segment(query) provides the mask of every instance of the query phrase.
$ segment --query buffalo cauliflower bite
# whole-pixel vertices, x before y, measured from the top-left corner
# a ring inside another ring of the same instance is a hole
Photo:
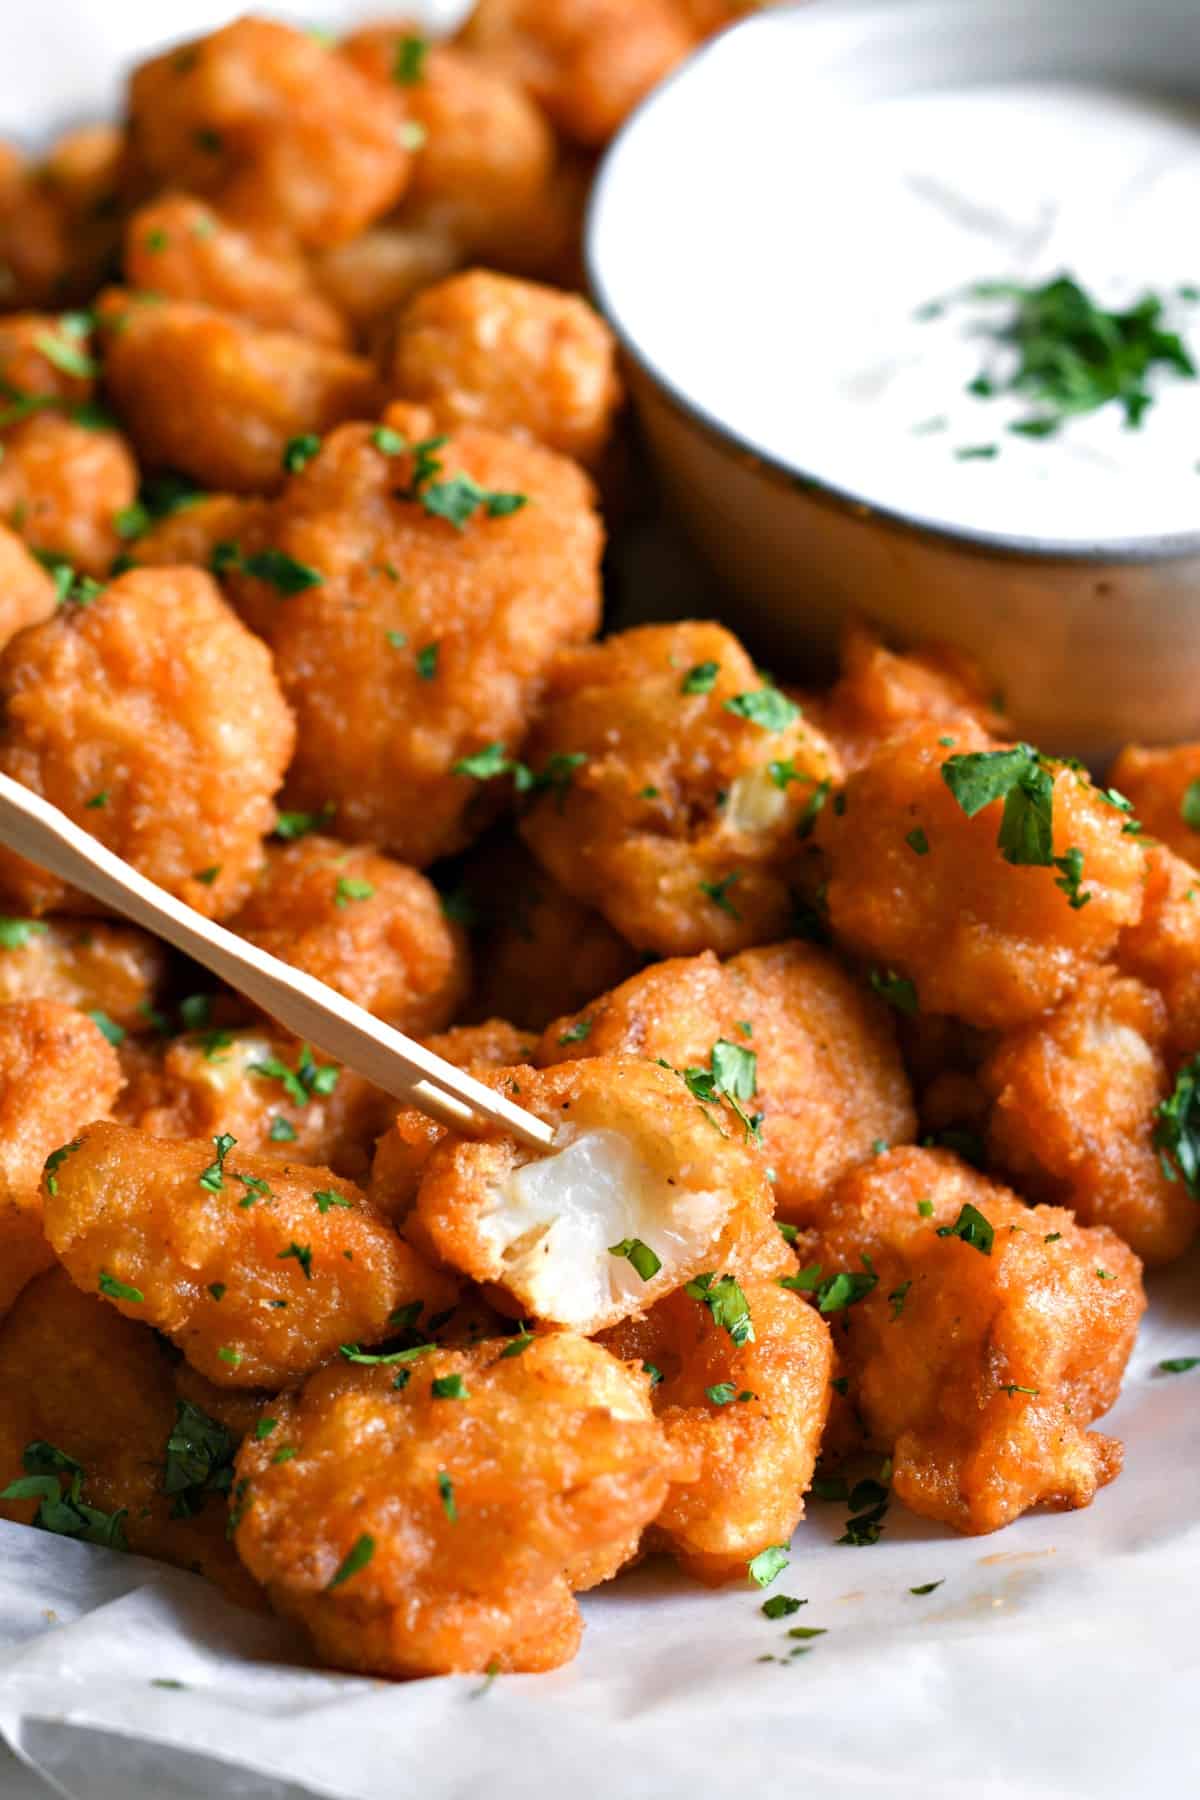
[[[601,531],[587,478],[567,459],[494,433],[468,428],[439,446],[402,451],[402,434],[387,426],[344,426],[288,483],[253,547],[308,572],[301,592],[291,582],[286,594],[254,574],[249,541],[228,580],[236,605],[271,644],[281,685],[298,715],[298,743],[286,790],[287,805],[315,812],[334,806],[333,829],[350,841],[369,842],[418,867],[466,845],[492,795],[460,764],[497,742],[516,755],[549,661],[561,646],[587,638],[599,623]],[[438,510],[457,494],[474,514],[458,526]],[[496,498],[497,517],[471,499],[472,483]]]
[[[27,307],[83,303],[89,299],[116,249],[120,166],[124,149],[124,135],[116,125],[98,124],[80,127],[58,138],[42,161],[30,162],[9,144],[0,143],[0,306]]]
[[[295,730],[273,674],[270,655],[230,611],[210,577],[194,569],[131,570],[82,603],[64,605],[52,619],[21,632],[0,656],[0,769],[54,804],[137,869],[206,915],[219,918],[235,910],[249,889],[275,818],[272,802],[291,750]],[[56,878],[6,851],[0,858],[0,894],[24,910],[38,913],[64,906],[69,891]]]
[[[653,965],[582,1009],[574,1018],[561,1018],[546,1029],[535,1059],[542,1066],[583,1057],[633,1055],[666,1060],[672,1067],[706,1069],[754,1115],[761,1116],[761,1138],[780,1216],[806,1225],[819,1221],[823,1197],[838,1176],[866,1158],[880,1141],[887,1145],[912,1140],[917,1129],[912,1100],[887,1009],[821,950],[798,941],[744,952],[723,965],[710,953]]]
[[[385,1368],[331,1367],[313,1376],[300,1395],[272,1405],[278,1424],[267,1440],[245,1442],[238,1459],[234,1503],[236,1549],[279,1612],[303,1625],[326,1663],[375,1675],[412,1676],[490,1669],[531,1672],[556,1667],[575,1654],[583,1626],[572,1594],[609,1578],[635,1553],[642,1533],[686,1469],[652,1415],[648,1379],[599,1346],[566,1333],[522,1340],[492,1339],[465,1350],[430,1349]]]
[[[128,1084],[115,1109],[116,1118],[155,1137],[209,1140],[226,1132],[234,1136],[244,1151],[287,1161],[326,1165],[353,1181],[363,1180],[370,1168],[376,1138],[389,1126],[396,1103],[364,1080],[272,1029],[224,1029],[212,1026],[183,1035],[127,1061]]]
[[[741,1140],[742,1126],[725,1107],[698,1102],[676,1072],[632,1057],[608,1057],[568,1064],[542,1073],[526,1066],[481,1073],[481,1079],[556,1127],[555,1149],[538,1158],[497,1131],[473,1141],[449,1135],[428,1155],[405,1232],[437,1259],[493,1289],[499,1305],[516,1315],[591,1334],[649,1306],[690,1279],[713,1269],[728,1232],[770,1217],[772,1202],[763,1159]]]
[[[0,921],[0,1005],[13,1001],[48,1000],[104,1017],[120,1033],[144,1033],[151,1030],[156,1001],[167,974],[167,954],[160,941],[130,925],[57,917],[40,921],[7,919]]]
[[[32,412],[49,409],[58,402],[66,413],[87,405],[94,396],[96,366],[91,355],[90,320],[86,314],[27,312],[0,315],[0,417],[5,425]]]
[[[445,229],[435,225],[385,223],[342,245],[318,254],[311,263],[313,280],[364,341],[374,343],[392,317],[421,287],[450,273],[463,260],[460,250]]]
[[[1146,1263],[1161,1263],[1183,1254],[1200,1226],[1200,1209],[1182,1182],[1162,1167],[1154,1141],[1156,1110],[1171,1088],[1163,1051],[1167,1033],[1166,1007],[1158,995],[1140,983],[1105,967],[1088,976],[1054,1013],[1004,1039],[979,1073],[982,1086],[994,1102],[987,1142],[991,1158],[1027,1191],[1071,1209],[1081,1224],[1110,1226]]]
[[[44,1179],[45,1230],[55,1252],[80,1289],[103,1294],[129,1316],[170,1336],[195,1369],[219,1385],[279,1387],[303,1376],[347,1342],[375,1343],[387,1336],[394,1312],[420,1302],[432,1312],[455,1302],[454,1280],[427,1267],[366,1202],[358,1188],[327,1170],[243,1153],[232,1137],[171,1142],[119,1124],[101,1123],[86,1129]]]
[[[910,1148],[890,1152],[847,1176],[834,1195],[823,1229],[800,1247],[828,1281],[846,1274],[868,1289],[837,1311],[833,1337],[853,1402],[873,1442],[894,1458],[893,1491],[911,1510],[967,1533],[991,1532],[1038,1504],[1064,1509],[1085,1506],[1121,1466],[1121,1443],[1085,1428],[1114,1404],[1145,1304],[1139,1260],[1113,1232],[1103,1227],[1083,1228],[1067,1210],[1024,1202],[944,1152]],[[825,1288],[826,1305],[839,1295]]]
[[[1150,846],[1146,856],[1145,900],[1141,918],[1121,935],[1118,954],[1121,967],[1161,993],[1167,1008],[1171,1047],[1176,1056],[1191,1057],[1200,1047],[1200,878],[1195,867],[1161,846]]]
[[[97,579],[106,573],[122,546],[116,520],[137,500],[138,470],[126,439],[116,431],[81,422],[51,410],[34,414],[4,432],[0,468],[0,517],[35,552]]]
[[[314,976],[403,1032],[421,1035],[448,1025],[469,986],[469,959],[464,931],[445,917],[437,892],[425,876],[365,846],[349,847],[335,839],[307,834],[302,840],[268,848],[266,863],[246,903],[231,922],[231,928],[251,942]]]
[[[589,147],[601,147],[612,137],[627,115],[693,47],[694,36],[672,0],[479,0],[464,29],[461,42],[528,89],[562,133]]]
[[[708,948],[729,952],[787,935],[793,909],[788,865],[841,768],[834,751],[791,702],[762,678],[738,641],[717,624],[689,623],[640,627],[558,657],[525,756],[536,770],[559,758],[572,777],[537,798],[521,828],[536,857],[571,895],[596,908],[635,946],[668,955],[688,955]]]
[[[48,1267],[54,1258],[43,1232],[40,1184],[46,1157],[89,1122],[109,1111],[123,1080],[115,1052],[93,1021],[70,1007],[40,998],[0,1005],[0,1317],[8,1309],[31,1276]]]
[[[124,1318],[102,1301],[75,1288],[65,1272],[56,1268],[30,1284],[0,1328],[0,1489],[34,1474],[54,1474],[67,1495],[78,1472],[81,1504],[94,1510],[89,1538],[180,1566],[205,1576],[242,1604],[260,1606],[263,1600],[227,1540],[225,1490],[231,1481],[236,1438],[211,1430],[211,1418],[179,1413],[167,1356],[151,1331]],[[0,1516],[29,1525],[40,1511],[40,1496],[0,1500]],[[187,1435],[198,1429],[204,1441],[198,1456],[189,1457]]]
[[[348,418],[370,416],[375,410],[376,376],[366,359],[291,332],[268,330],[207,306],[180,300],[155,301],[111,289],[102,299],[100,313],[107,390],[146,466],[176,469],[213,488],[242,493],[270,492],[285,481],[284,455],[291,440],[319,433]]]
[[[148,203],[129,216],[125,229],[123,272],[128,287],[207,305],[268,330],[287,332],[338,348],[347,344],[349,333],[339,310],[318,289],[306,263],[281,233],[257,234],[242,230],[201,201],[189,195],[167,194]]]
[[[572,898],[538,865],[517,838],[510,838],[473,856],[466,873],[466,893],[479,925],[473,940],[476,978],[470,1004],[472,1018],[504,1017],[520,1021],[536,1034],[559,1014],[570,1012],[629,977],[642,963],[638,955],[597,912]],[[528,1060],[523,1054],[503,1060]]]
[[[440,430],[476,423],[538,443],[594,465],[608,440],[621,391],[616,371],[615,342],[607,326],[582,298],[544,285],[476,269],[425,288],[398,319],[390,373],[392,388],[401,397],[429,407]]]
[[[54,612],[57,602],[57,590],[54,578],[25,545],[17,533],[0,524],[0,648],[27,625],[40,623]]]
[[[1147,834],[1160,840],[1177,856],[1194,865],[1200,865],[1200,743],[1183,743],[1164,748],[1126,746],[1113,764],[1108,777],[1116,791],[1131,803],[1132,810]]]
[[[769,1278],[741,1282],[754,1336],[739,1344],[701,1299],[681,1290],[659,1301],[642,1320],[626,1320],[600,1339],[625,1361],[637,1359],[657,1369],[662,1377],[652,1390],[655,1411],[671,1446],[699,1466],[698,1478],[671,1488],[647,1540],[647,1547],[668,1549],[689,1573],[710,1584],[745,1578],[748,1561],[770,1546],[788,1541],[802,1516],[829,1407],[833,1354],[828,1327],[807,1303]]]
[[[152,186],[169,186],[206,197],[240,224],[288,231],[305,246],[318,247],[350,240],[397,203],[409,180],[410,154],[404,143],[407,114],[402,89],[368,81],[344,56],[309,33],[272,20],[245,16],[222,29],[161,53],[135,69],[129,87],[129,131],[135,160]]]
[[[238,543],[252,535],[268,504],[264,498],[215,494],[190,496],[126,545],[126,554],[132,567],[167,567],[192,566],[210,571],[216,558],[219,564],[218,546]]]
[[[839,805],[824,809],[816,829],[829,858],[828,917],[840,947],[873,963],[872,980],[903,1009],[952,1013],[972,1026],[1004,1030],[1027,1022],[1062,999],[1094,964],[1113,951],[1121,928],[1135,923],[1142,908],[1143,850],[1123,829],[1124,815],[1071,766],[1045,763],[1026,750],[996,751],[983,733],[963,722],[950,733],[931,723],[884,744],[866,766],[849,778]],[[1008,802],[993,798],[969,817],[946,776],[1010,768],[1010,764],[969,762],[980,755],[1011,758],[1011,769],[1046,792],[1020,790],[1016,799],[1028,802],[1018,852],[1024,859],[1042,821],[1055,862],[1051,867],[1007,860],[997,837],[1007,832]]]

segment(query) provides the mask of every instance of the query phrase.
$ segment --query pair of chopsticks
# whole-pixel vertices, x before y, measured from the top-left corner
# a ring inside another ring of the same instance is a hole
[[[192,957],[296,1035],[394,1097],[457,1132],[473,1133],[487,1123],[501,1128],[531,1150],[546,1152],[554,1145],[554,1128],[378,1019],[319,980],[251,944],[205,917],[140,874],[51,804],[9,777],[0,773],[0,844],[42,867]]]

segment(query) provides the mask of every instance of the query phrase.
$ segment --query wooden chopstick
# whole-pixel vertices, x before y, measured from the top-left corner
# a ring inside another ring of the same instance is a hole
[[[0,774],[0,844],[46,869],[195,959],[289,1030],[388,1093],[456,1131],[471,1133],[485,1122],[501,1128],[529,1148],[544,1152],[554,1146],[554,1128],[378,1019],[313,976],[273,956],[208,919],[139,873],[51,804],[8,776]]]

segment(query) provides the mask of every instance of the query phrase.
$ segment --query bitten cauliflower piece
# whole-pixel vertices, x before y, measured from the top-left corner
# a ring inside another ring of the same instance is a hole
[[[403,1032],[420,1035],[446,1026],[460,1005],[470,982],[470,965],[465,932],[445,916],[436,890],[422,874],[365,846],[350,847],[332,838],[306,834],[301,840],[268,848],[266,862],[249,897],[230,927],[261,948],[308,972]]]
[[[545,285],[474,269],[427,287],[408,304],[397,322],[389,379],[397,396],[428,406],[440,430],[472,424],[488,426],[594,465],[608,440],[622,392],[616,371],[616,344],[606,324],[582,298]]]
[[[348,1342],[376,1343],[387,1335],[394,1313],[419,1301],[433,1311],[453,1303],[458,1289],[449,1276],[426,1267],[367,1203],[356,1188],[327,1169],[243,1155],[231,1138],[169,1142],[121,1125],[100,1123],[85,1130],[43,1180],[46,1235],[75,1283],[87,1292],[100,1292],[129,1317],[169,1335],[196,1369],[221,1386],[281,1386],[304,1375]]]
[[[630,1057],[605,1057],[540,1072],[524,1066],[484,1073],[481,1078],[557,1128],[555,1149],[538,1158],[497,1132],[471,1142],[450,1135],[429,1155],[406,1230],[416,1244],[475,1280],[492,1285],[507,1311],[590,1334],[648,1306],[712,1266],[723,1236],[736,1225],[770,1216],[772,1202],[762,1157],[741,1139],[742,1126],[726,1108],[696,1101],[676,1072]]]
[[[55,916],[46,920],[0,919],[0,1005],[15,1001],[48,1000],[104,1017],[119,1033],[143,1034],[152,1029],[152,1015],[167,972],[167,954],[162,943],[134,926]]]
[[[873,1441],[894,1458],[893,1490],[914,1511],[968,1533],[991,1532],[1038,1504],[1064,1509],[1085,1506],[1121,1469],[1121,1444],[1086,1427],[1115,1401],[1145,1303],[1139,1259],[1108,1228],[1081,1228],[1067,1210],[1026,1204],[945,1152],[906,1148],[880,1157],[844,1178],[834,1196],[823,1229],[798,1247],[819,1266],[808,1278],[850,1276],[864,1290],[836,1313],[835,1344],[852,1400]]]
[[[723,966],[712,953],[652,965],[614,990],[546,1028],[534,1060],[541,1066],[592,1056],[631,1055],[663,1059],[674,1067],[707,1069],[761,1124],[762,1147],[771,1169],[777,1210],[783,1218],[808,1224],[819,1221],[823,1198],[836,1178],[883,1146],[912,1140],[917,1129],[912,1099],[887,1008],[816,947],[795,941],[740,953]]]
[[[332,830],[352,841],[372,843],[416,867],[466,846],[494,801],[462,765],[491,745],[517,755],[549,662],[557,649],[590,636],[599,623],[601,532],[589,481],[568,459],[481,429],[464,430],[443,443],[422,425],[419,442],[393,424],[344,426],[291,478],[258,536],[243,540],[226,582],[236,605],[272,647],[280,681],[298,716],[299,732],[285,803],[315,813],[334,805]],[[302,571],[283,591],[262,576],[265,565]]]
[[[1107,775],[1115,790],[1131,803],[1132,810],[1147,834],[1162,841],[1175,855],[1194,865],[1200,865],[1200,743],[1193,742],[1158,748],[1131,745],[1122,750]]]
[[[1150,846],[1147,852],[1144,906],[1140,919],[1122,933],[1117,954],[1122,967],[1161,994],[1167,1007],[1171,1047],[1176,1056],[1192,1056],[1200,1045],[1200,876],[1195,867],[1161,846]]]
[[[211,578],[195,569],[131,570],[83,602],[66,604],[52,618],[19,634],[0,655],[0,769],[47,799],[144,874],[210,917],[227,916],[245,896],[262,859],[262,840],[276,820],[272,801],[291,752],[295,728],[274,676],[269,653],[227,608]],[[0,893],[9,904],[31,912],[82,906],[62,881],[5,851],[0,856]]]
[[[170,1364],[153,1332],[122,1317],[103,1301],[79,1291],[60,1268],[32,1281],[0,1327],[0,1488],[49,1475],[68,1497],[78,1476],[77,1506],[67,1497],[54,1526],[65,1534],[156,1558],[206,1576],[243,1605],[261,1606],[264,1601],[227,1540],[225,1496],[232,1481],[232,1462],[237,1440],[209,1416],[177,1406]],[[36,1521],[47,1495],[0,1499],[0,1516],[25,1524]]]
[[[1009,1029],[1035,1018],[1069,993],[1089,968],[1113,951],[1121,928],[1135,923],[1141,913],[1144,852],[1123,828],[1127,817],[1071,766],[1046,762],[1026,746],[1002,749],[965,722],[949,732],[929,723],[883,745],[864,769],[849,777],[840,806],[825,808],[816,832],[829,857],[828,917],[841,947],[874,963],[873,981],[903,1009],[950,1013],[981,1029]]]
[[[0,1005],[0,1318],[33,1275],[50,1266],[54,1256],[44,1236],[40,1184],[47,1156],[90,1121],[106,1114],[120,1089],[122,1077],[115,1052],[93,1021],[70,1007],[49,1000],[33,999]]]
[[[339,243],[353,237],[397,204],[409,179],[410,155],[404,141],[407,114],[402,89],[368,81],[337,49],[318,41],[316,35],[264,17],[243,17],[219,30],[163,52],[135,68],[129,86],[129,133],[134,160],[154,187],[169,186],[207,197],[241,224],[284,230],[310,248]]]
[[[1069,1207],[1082,1225],[1108,1225],[1147,1263],[1166,1262],[1184,1253],[1200,1226],[1200,1208],[1178,1176],[1164,1171],[1154,1140],[1158,1109],[1172,1087],[1163,1053],[1167,1032],[1166,1007],[1157,993],[1106,967],[1096,971],[1051,1015],[1005,1038],[980,1071],[979,1080],[994,1102],[988,1135],[988,1151],[995,1163],[1035,1196]]]
[[[719,625],[692,622],[641,627],[557,657],[525,757],[536,770],[553,758],[575,760],[569,785],[538,795],[521,828],[534,854],[569,893],[599,910],[632,945],[667,955],[688,955],[709,947],[725,953],[786,936],[794,907],[788,876],[798,843],[842,771],[834,750],[786,697],[764,680],[739,642]]]
[[[238,1458],[234,1501],[235,1547],[278,1611],[304,1626],[325,1662],[367,1673],[402,1677],[484,1670],[539,1671],[571,1659],[583,1629],[573,1593],[609,1578],[635,1553],[640,1536],[686,1469],[652,1415],[648,1378],[588,1341],[568,1334],[484,1341],[470,1349],[402,1353],[397,1367],[329,1367],[271,1409],[279,1421],[268,1438],[247,1441]]]
[[[660,1373],[651,1398],[670,1445],[699,1464],[699,1477],[671,1488],[646,1543],[670,1551],[689,1573],[710,1584],[745,1578],[748,1562],[771,1545],[787,1542],[801,1518],[829,1408],[833,1355],[828,1325],[799,1296],[780,1287],[777,1279],[743,1279],[741,1284],[754,1336],[740,1344],[701,1298],[683,1289],[658,1302],[644,1319],[623,1321],[599,1340],[626,1361],[638,1359]]]

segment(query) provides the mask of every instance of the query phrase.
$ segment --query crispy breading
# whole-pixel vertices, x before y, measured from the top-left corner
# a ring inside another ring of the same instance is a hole
[[[1166,747],[1126,746],[1108,771],[1108,779],[1114,788],[1132,804],[1132,810],[1147,834],[1160,840],[1175,855],[1194,865],[1200,865],[1200,785],[1200,743],[1182,743]]]
[[[117,431],[79,422],[56,411],[38,412],[5,430],[0,461],[0,516],[32,550],[67,564],[80,573],[95,578],[103,576],[123,545],[115,521],[136,499],[139,473],[128,441]]]
[[[122,1033],[146,1033],[153,1028],[151,1016],[166,975],[167,953],[159,940],[131,925],[57,916],[38,921],[9,920],[0,939],[0,1002],[47,1000],[106,1016]]]
[[[1153,845],[1147,850],[1144,905],[1140,919],[1121,934],[1117,958],[1124,969],[1161,993],[1167,1007],[1171,1047],[1176,1056],[1191,1057],[1200,1047],[1200,879],[1195,868],[1164,847]]]

